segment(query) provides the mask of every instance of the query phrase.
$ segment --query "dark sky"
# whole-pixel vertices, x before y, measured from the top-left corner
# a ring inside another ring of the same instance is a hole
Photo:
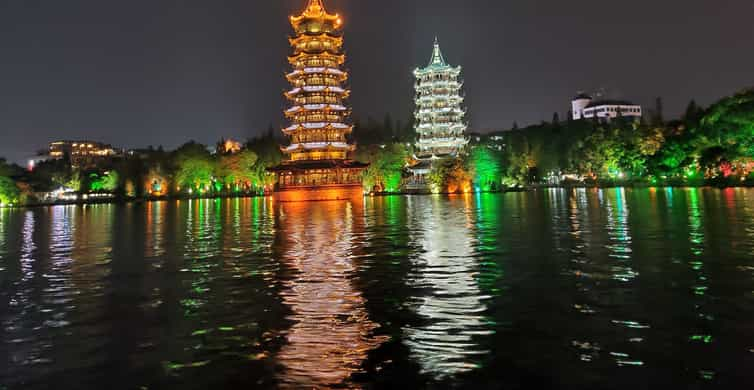
[[[550,119],[554,111],[567,112],[570,98],[579,90],[605,89],[612,98],[625,98],[650,106],[657,95],[664,98],[667,116],[678,115],[692,97],[704,105],[754,83],[754,3],[750,0],[637,0],[619,3],[596,0],[326,0],[327,8],[345,16],[346,42],[355,116],[383,118],[386,112],[407,120],[413,109],[412,69],[429,61],[433,36],[438,35],[448,62],[463,65],[470,126],[474,130],[509,128],[514,120],[522,125]],[[222,136],[243,139],[263,131],[270,125],[281,126],[289,29],[287,15],[303,8],[307,0],[3,0],[0,11],[0,155],[18,162],[54,139],[93,139],[126,148],[161,144],[170,149],[190,139],[212,144]]]

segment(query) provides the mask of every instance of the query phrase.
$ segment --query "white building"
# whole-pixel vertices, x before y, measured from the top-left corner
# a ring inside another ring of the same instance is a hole
[[[572,100],[572,116],[574,120],[598,118],[600,120],[609,121],[618,117],[630,118],[638,120],[642,117],[642,107],[626,101],[610,100],[595,100],[590,96],[584,94],[580,94]]]

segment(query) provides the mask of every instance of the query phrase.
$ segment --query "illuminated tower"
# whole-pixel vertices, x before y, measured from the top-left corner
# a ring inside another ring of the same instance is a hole
[[[418,139],[416,143],[416,156],[419,160],[434,158],[455,157],[469,141],[464,136],[467,126],[464,121],[465,112],[462,107],[463,99],[460,93],[462,84],[458,79],[462,68],[451,66],[445,61],[436,38],[435,40],[432,56],[427,67],[414,70],[414,75],[416,79],[416,105],[415,120]]]
[[[288,157],[287,161],[272,170],[278,177],[278,191],[309,189],[320,189],[324,187],[361,187],[361,171],[367,166],[351,160],[348,155],[356,149],[346,138],[354,130],[349,120],[350,110],[344,102],[351,92],[344,87],[349,74],[342,70],[345,60],[342,48],[343,42],[342,34],[343,20],[336,14],[328,14],[321,0],[310,0],[302,14],[289,18],[296,36],[289,39],[293,54],[287,58],[293,70],[286,76],[292,87],[285,95],[291,105],[284,113],[290,124],[283,131],[290,141],[290,145],[281,149]]]

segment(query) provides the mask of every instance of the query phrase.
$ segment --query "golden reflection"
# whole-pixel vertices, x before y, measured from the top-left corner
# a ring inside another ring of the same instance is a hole
[[[161,257],[165,252],[164,242],[165,237],[166,210],[167,206],[165,201],[151,201],[146,203],[146,227],[145,254],[147,258]]]
[[[327,387],[350,388],[358,387],[351,379],[352,375],[360,371],[369,351],[374,349],[386,339],[374,336],[373,332],[379,325],[369,320],[363,295],[354,285],[358,266],[353,259],[354,253],[362,243],[357,240],[364,230],[360,204],[344,201],[306,203],[281,203],[279,211],[279,247],[281,260],[293,273],[292,277],[284,283],[283,301],[290,309],[291,313],[287,318],[294,323],[285,335],[287,342],[278,353],[277,360],[285,369],[278,375],[282,386],[292,388],[318,388]]]
[[[458,197],[452,196],[448,202],[438,195],[432,197],[410,198],[411,202],[422,203],[409,210],[421,210],[409,217],[410,230],[420,232],[419,245],[423,250],[418,253],[418,257],[411,259],[415,270],[408,276],[407,284],[419,294],[410,299],[411,307],[423,320],[420,326],[404,328],[404,343],[409,347],[412,358],[421,365],[422,371],[440,379],[479,368],[480,360],[490,352],[481,347],[479,338],[493,333],[484,314],[487,309],[485,302],[489,297],[482,294],[477,282],[479,264],[474,252],[475,238],[471,233],[473,226],[472,196],[468,194]]]

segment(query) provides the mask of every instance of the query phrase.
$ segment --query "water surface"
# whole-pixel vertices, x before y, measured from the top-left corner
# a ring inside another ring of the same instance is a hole
[[[497,195],[382,197],[353,201],[282,204],[268,199],[195,200],[121,205],[68,206],[0,211],[0,389],[77,388],[424,388],[428,387],[629,389],[667,386],[677,388],[751,388],[754,377],[754,191],[698,189],[553,190]]]

